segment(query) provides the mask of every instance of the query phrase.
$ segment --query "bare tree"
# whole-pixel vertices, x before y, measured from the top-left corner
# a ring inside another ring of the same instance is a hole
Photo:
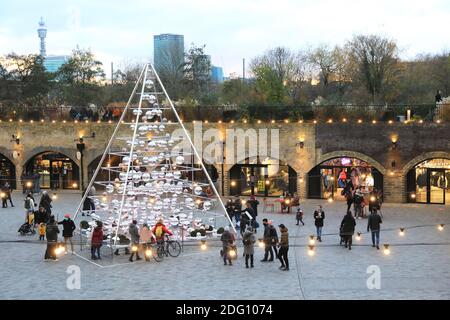
[[[386,94],[390,84],[399,77],[398,50],[396,43],[392,40],[375,35],[357,35],[351,41],[347,43],[351,53],[350,57],[355,61],[358,68],[356,75],[365,86],[372,98],[372,102],[375,102],[376,97]]]
[[[323,44],[308,53],[308,59],[309,63],[311,63],[313,67],[317,69],[320,74],[322,82],[324,87],[327,87],[332,76],[336,71],[337,67],[337,63],[336,59],[335,50],[331,49],[328,45],[323,45]]]
[[[287,93],[292,99],[293,103],[298,100],[299,91],[303,83],[309,74],[307,58],[303,52],[294,53],[290,49],[283,47],[277,47],[267,51],[262,55],[253,59],[250,64],[250,69],[257,79],[256,83],[261,95],[272,97],[272,102],[283,103],[283,98]]]
[[[173,99],[177,99],[181,94],[181,86],[184,74],[183,71],[185,58],[184,57],[184,48],[182,44],[177,42],[173,42],[167,47],[163,49],[160,53],[158,64],[156,65],[157,71],[167,90],[169,94]]]

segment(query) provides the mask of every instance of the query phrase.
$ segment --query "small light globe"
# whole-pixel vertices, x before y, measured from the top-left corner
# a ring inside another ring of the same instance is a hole
[[[194,188],[194,192],[196,195],[200,195],[201,194],[203,190],[202,187],[198,186]]]
[[[177,156],[176,159],[176,164],[178,165],[182,165],[184,162],[184,157],[182,156]]]

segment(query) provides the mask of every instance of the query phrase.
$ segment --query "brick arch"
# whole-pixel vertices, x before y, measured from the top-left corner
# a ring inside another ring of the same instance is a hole
[[[305,172],[309,172],[311,170],[315,167],[326,161],[334,158],[345,157],[351,157],[359,159],[368,163],[378,170],[378,171],[384,175],[386,174],[387,170],[377,161],[371,157],[366,155],[365,154],[353,151],[335,151],[333,152],[327,153],[320,156],[313,167],[309,168],[310,169]]]
[[[441,158],[450,159],[450,152],[440,151],[436,151],[432,152],[428,152],[420,155],[416,157],[411,160],[404,166],[402,170],[402,174],[405,175],[415,166],[423,161],[435,158]]]
[[[73,149],[66,148],[60,147],[37,147],[30,150],[25,153],[23,165],[24,165],[24,168],[28,162],[34,157],[42,153],[47,152],[51,152],[60,153],[68,157],[69,158],[79,166],[79,164],[77,160],[76,159],[76,151]]]
[[[0,147],[0,155],[1,155],[7,159],[12,163],[14,164],[14,158],[13,160],[12,155],[13,151],[9,150],[8,149],[1,146]]]

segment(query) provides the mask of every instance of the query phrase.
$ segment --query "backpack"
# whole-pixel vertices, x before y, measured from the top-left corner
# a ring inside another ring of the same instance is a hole
[[[29,198],[25,199],[25,205],[24,203],[25,209],[30,209],[31,207],[31,202]]]
[[[163,227],[161,226],[157,226],[155,230],[155,235],[157,238],[161,238],[163,236],[164,230],[163,232]]]

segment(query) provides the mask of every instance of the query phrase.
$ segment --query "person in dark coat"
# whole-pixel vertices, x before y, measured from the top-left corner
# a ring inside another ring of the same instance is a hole
[[[319,242],[322,242],[321,235],[322,237],[322,229],[324,225],[325,214],[323,210],[321,205],[319,205],[317,210],[314,211],[314,215],[315,224],[316,228],[317,238]]]
[[[44,259],[46,261],[50,260],[57,261],[55,249],[56,249],[58,237],[59,229],[53,216],[51,216],[49,220],[49,222],[46,227],[46,232],[47,246]]]
[[[242,210],[242,204],[241,200],[239,196],[236,196],[235,200],[234,201],[234,206],[233,210],[236,224],[236,228],[239,228],[241,212]]]
[[[222,248],[222,255],[223,257],[224,265],[227,265],[227,259],[229,265],[232,266],[232,262],[230,254],[230,251],[234,243],[235,239],[234,235],[230,232],[230,229],[227,225],[224,229],[224,231],[221,236]]]
[[[280,260],[281,264],[280,268],[278,269],[285,271],[289,271],[289,262],[288,257],[289,243],[289,239],[288,230],[283,223],[279,225],[281,235],[279,245],[280,246],[278,254],[278,259]]]
[[[253,216],[253,218],[251,222],[252,224],[253,230],[254,228],[256,232],[257,226],[257,221],[256,219],[258,215],[258,208],[259,202],[256,198],[256,197],[252,195],[248,201],[250,203],[253,210],[252,218]]]
[[[376,247],[379,251],[380,231],[380,224],[382,223],[382,219],[380,215],[377,212],[377,210],[372,210],[371,214],[369,215],[368,222],[367,230],[369,233],[369,229],[371,231],[372,239],[372,247]]]
[[[352,179],[347,179],[346,182],[345,187],[342,192],[342,195],[344,195],[346,200],[347,206],[347,211],[349,211],[353,203],[353,186],[351,180]]]
[[[349,247],[347,248],[351,251],[352,241],[352,236],[353,236],[356,224],[355,218],[352,215],[351,211],[347,211],[347,213],[344,217],[341,223],[340,229],[340,233],[343,238],[344,238],[345,248]]]
[[[264,230],[264,234],[263,239],[265,247],[265,252],[264,257],[261,261],[261,262],[274,261],[274,250],[277,257],[278,253],[278,252],[276,248],[276,245],[278,241],[278,236],[276,230],[273,226],[267,219],[263,219]],[[269,259],[269,255],[270,253],[270,257]]]
[[[50,216],[52,212],[51,211],[52,206],[51,204],[52,200],[51,198],[46,191],[43,191],[42,196],[40,200],[39,206],[41,206],[45,208],[46,211]]]
[[[250,267],[253,268],[254,266],[254,245],[256,241],[253,228],[250,226],[248,226],[244,234],[243,233],[243,238],[244,252],[246,268],[249,268],[249,259],[250,261]]]
[[[232,221],[234,216],[234,203],[232,199],[230,197],[227,201],[225,206],[226,210],[227,213],[230,219],[230,221]]]
[[[138,251],[139,247],[140,235],[136,220],[133,220],[129,227],[129,232],[131,239],[132,246],[136,246],[137,248],[137,250],[132,250],[132,252],[129,259],[130,262],[133,262],[133,256],[136,255],[136,260],[142,260],[140,259]]]
[[[94,187],[93,186],[88,190],[84,191],[87,192],[87,196],[84,201],[83,205],[83,209],[82,216],[84,216],[86,211],[87,216],[90,216],[94,211],[95,213],[95,204],[93,199],[92,198],[95,194],[96,191]]]
[[[65,219],[62,221],[58,222],[58,225],[63,225],[63,233],[65,249],[65,254],[67,254],[67,242],[70,242],[72,254],[74,254],[73,242],[72,241],[73,233],[76,228],[74,221],[70,219],[70,215],[69,214],[65,214]]]
[[[91,259],[94,260],[101,259],[100,249],[103,243],[103,226],[101,221],[96,221],[97,225],[94,229],[92,234],[91,243]]]
[[[247,201],[246,208],[241,212],[240,229],[241,237],[245,233],[247,226],[251,226],[254,219],[254,212],[252,207],[250,203],[248,202]]]
[[[44,223],[48,223],[50,217],[46,212],[44,207],[40,206],[38,210],[36,211],[35,216],[35,220],[37,224]]]
[[[439,90],[437,90],[437,92],[435,96],[435,102],[438,103],[442,101],[441,91]]]
[[[6,191],[4,191],[6,195],[6,200],[9,200],[11,207],[14,207],[12,200],[12,189],[8,182],[7,181],[4,185],[4,190]]]

